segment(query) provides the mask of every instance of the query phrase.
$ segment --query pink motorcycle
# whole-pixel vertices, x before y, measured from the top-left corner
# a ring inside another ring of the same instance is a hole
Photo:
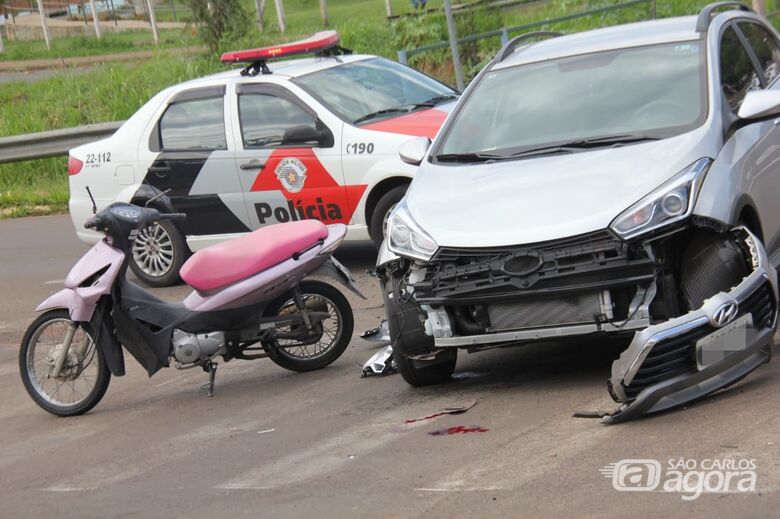
[[[179,369],[201,367],[209,374],[208,395],[213,395],[217,356],[224,360],[268,358],[288,370],[305,371],[320,369],[335,361],[346,349],[353,331],[353,314],[349,302],[339,290],[323,282],[304,279],[313,274],[329,274],[364,299],[347,269],[331,256],[345,236],[346,227],[342,224],[327,226],[313,219],[264,227],[250,234],[198,251],[181,268],[181,278],[194,289],[181,303],[164,302],[125,277],[134,238],[140,230],[164,220],[184,220],[186,214],[162,214],[156,209],[117,202],[92,216],[84,226],[104,232],[107,236],[84,255],[68,274],[64,289],[48,298],[36,310],[43,313],[27,328],[20,350],[20,368],[25,388],[36,403],[50,413],[62,416],[83,414],[100,402],[113,375],[125,375],[123,347],[152,375],[173,361]]]

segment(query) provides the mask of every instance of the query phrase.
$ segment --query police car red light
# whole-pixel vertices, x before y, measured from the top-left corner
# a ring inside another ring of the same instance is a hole
[[[339,35],[336,31],[331,30],[319,32],[308,38],[284,44],[248,50],[233,51],[224,53],[221,58],[221,62],[226,64],[233,63],[251,63],[268,60],[281,58],[294,55],[312,53],[324,51],[338,45],[340,39]]]
[[[82,161],[71,156],[69,156],[68,163],[68,175],[74,175],[80,172],[83,166],[83,162]]]

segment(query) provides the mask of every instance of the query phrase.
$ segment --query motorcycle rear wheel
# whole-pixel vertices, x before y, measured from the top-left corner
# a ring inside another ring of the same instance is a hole
[[[291,339],[266,339],[262,344],[272,361],[286,369],[299,372],[311,371],[323,368],[338,359],[346,349],[352,337],[354,321],[351,305],[344,295],[333,286],[319,281],[305,280],[299,285],[300,291],[307,306],[325,306],[326,310],[331,316],[322,321],[322,332],[319,340],[310,345]],[[274,301],[267,308],[264,316],[269,317],[298,312],[291,294],[287,293]]]
[[[72,416],[84,414],[95,406],[103,397],[109,385],[111,375],[100,348],[96,344],[96,335],[88,323],[79,323],[59,377],[55,379],[49,376],[52,365],[69,327],[72,323],[67,310],[59,309],[43,313],[30,324],[22,341],[19,357],[19,366],[23,384],[28,393],[38,406],[50,413],[59,416]]]

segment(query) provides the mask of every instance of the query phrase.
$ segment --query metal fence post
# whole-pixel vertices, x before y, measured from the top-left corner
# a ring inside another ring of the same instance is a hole
[[[392,17],[392,7],[391,0],[385,0],[386,14],[388,18]]]
[[[79,4],[85,26],[88,26],[88,22],[86,12],[86,8],[85,8],[83,0],[80,0]]]
[[[154,7],[151,0],[145,0],[148,7],[149,20],[151,27],[153,35],[155,45],[159,45],[159,34],[155,15],[154,11]]]
[[[108,8],[110,13],[110,15],[115,23],[115,27],[118,27],[118,24],[116,12],[113,0],[107,0],[108,4]]]
[[[502,27],[501,32],[501,41],[502,45],[506,45],[509,41],[509,34],[507,29]]]
[[[464,82],[461,62],[457,41],[457,32],[450,0],[444,0],[445,12],[446,19],[452,56],[456,82],[458,90],[463,90]]]
[[[405,50],[402,50],[398,51],[398,59],[400,63],[406,65],[408,64],[407,51]]]
[[[177,17],[175,5],[175,1],[174,0],[170,0],[170,1],[174,22],[178,22]]]
[[[99,41],[101,38],[101,34],[98,17],[95,4],[95,0],[90,0],[90,5],[96,37]]]
[[[257,17],[258,29],[260,33],[264,32],[264,15],[266,0],[255,0],[256,11]]]
[[[2,25],[4,26],[0,27],[0,53],[3,53],[5,50],[3,39],[2,30],[3,29],[1,28],[5,26],[5,23],[4,24]],[[5,14],[3,12],[2,16],[4,21],[5,22],[5,18]]]
[[[47,50],[51,50],[51,44],[49,32],[45,13],[42,0],[37,0],[37,3],[39,11],[42,29]]]
[[[328,25],[327,0],[320,0],[320,10],[322,21],[323,27],[327,27]]]
[[[275,0],[275,6],[277,11],[277,15],[280,32],[284,33],[286,30],[286,18],[283,4],[282,0]]]

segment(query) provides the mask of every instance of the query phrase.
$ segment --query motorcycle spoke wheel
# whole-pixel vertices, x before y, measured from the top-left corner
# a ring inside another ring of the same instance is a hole
[[[86,324],[80,324],[75,331],[60,373],[57,377],[52,376],[55,363],[64,346],[65,339],[73,322],[69,318],[67,311],[57,310],[42,315],[31,324],[25,335],[20,353],[20,369],[25,387],[32,398],[44,409],[54,414],[65,416],[85,413],[99,402],[106,390],[110,379],[110,373],[94,340],[93,334]]]
[[[301,322],[291,326],[282,326],[275,329],[276,337],[263,340],[263,346],[273,362],[286,369],[303,372],[320,369],[332,363],[342,355],[351,340],[354,326],[354,320],[351,306],[345,296],[333,286],[319,281],[305,280],[299,286],[305,307],[312,312],[325,312],[328,316],[316,324],[312,334],[304,338],[304,326]],[[299,312],[291,295],[280,297],[266,308],[265,317],[294,315]],[[299,336],[292,340],[291,336]]]
[[[311,343],[290,339],[276,339],[276,346],[291,358],[309,360],[324,356],[337,343],[341,336],[342,328],[341,324],[342,318],[338,309],[333,302],[321,295],[302,294],[306,307],[317,307],[324,306],[323,311],[328,313],[328,317],[322,320],[317,327],[321,331],[320,336],[317,340]],[[282,308],[279,313],[291,315],[298,312],[294,302],[291,298]],[[282,333],[291,333],[293,327],[287,327],[279,328]]]

